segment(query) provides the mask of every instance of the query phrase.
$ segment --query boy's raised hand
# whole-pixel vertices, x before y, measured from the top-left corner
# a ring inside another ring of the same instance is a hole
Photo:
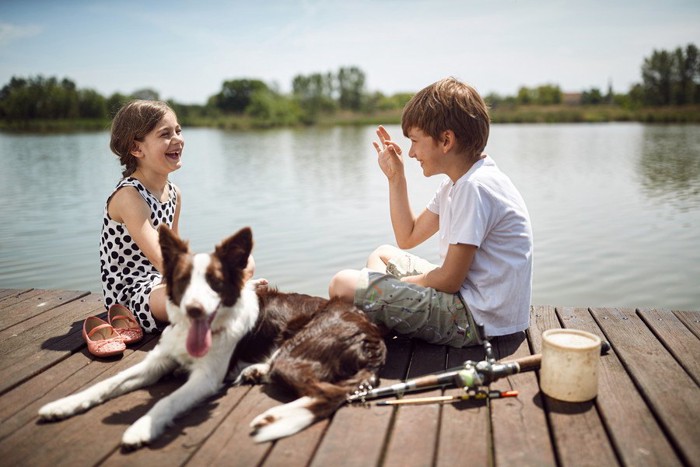
[[[376,132],[381,143],[373,142],[373,144],[378,154],[378,160],[380,167],[389,180],[393,179],[397,175],[402,175],[404,169],[402,157],[401,158],[402,151],[400,147],[390,139],[390,136],[384,127],[380,125]]]

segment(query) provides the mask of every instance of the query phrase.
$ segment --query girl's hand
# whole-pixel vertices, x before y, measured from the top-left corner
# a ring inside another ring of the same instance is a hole
[[[384,127],[380,125],[376,132],[379,138],[381,145],[376,142],[372,142],[378,154],[378,162],[382,170],[389,180],[393,179],[397,176],[403,176],[404,170],[403,160],[401,156],[402,152],[401,148],[395,143],[391,141],[390,136]]]

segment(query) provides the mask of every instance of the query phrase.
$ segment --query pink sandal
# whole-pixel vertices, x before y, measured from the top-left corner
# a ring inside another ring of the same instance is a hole
[[[114,304],[109,308],[108,315],[109,322],[123,339],[126,345],[138,342],[143,338],[143,331],[133,315],[127,308],[120,304]]]
[[[91,316],[84,321],[82,334],[87,344],[88,350],[91,354],[97,357],[107,357],[121,354],[126,348],[123,339],[110,324],[95,316]]]

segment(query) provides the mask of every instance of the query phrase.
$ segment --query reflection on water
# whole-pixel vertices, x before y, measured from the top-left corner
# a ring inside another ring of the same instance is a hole
[[[697,209],[700,198],[700,133],[694,126],[649,126],[644,128],[643,139],[641,146],[641,157],[638,164],[641,177],[641,184],[645,193],[651,197],[660,198],[661,202],[670,204],[681,210]]]
[[[494,125],[487,151],[519,187],[530,209],[535,237],[535,269],[533,303],[582,306],[652,306],[700,310],[700,196],[700,134],[698,126],[647,126],[636,124],[607,124],[603,125]],[[325,295],[328,281],[338,269],[362,267],[367,254],[379,244],[393,242],[388,210],[386,181],[378,167],[371,143],[375,136],[373,126],[239,132],[186,128],[183,168],[171,177],[183,191],[181,233],[196,251],[209,251],[219,241],[246,225],[253,227],[258,275],[269,279],[282,289]],[[0,287],[66,288],[99,291],[98,236],[104,201],[121,174],[117,161],[109,152],[107,132],[38,136],[0,134]],[[416,161],[407,160],[406,170],[414,211],[421,211],[440,182],[440,177],[424,178]],[[436,242],[432,239],[414,252],[436,262]],[[398,126],[388,126],[389,131],[409,149]]]

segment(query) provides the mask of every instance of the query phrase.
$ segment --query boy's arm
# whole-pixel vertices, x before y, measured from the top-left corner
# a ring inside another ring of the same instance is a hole
[[[377,133],[381,144],[374,142],[374,146],[378,154],[378,160],[380,167],[389,181],[390,216],[398,248],[409,249],[420,244],[439,230],[439,216],[426,209],[416,218],[411,208],[408,195],[401,148],[391,140],[389,134],[383,126],[379,126]]]
[[[463,244],[450,244],[448,251],[442,266],[423,274],[405,277],[401,281],[417,284],[426,287],[430,287],[442,292],[451,293],[457,293],[465,279],[471,266],[477,248],[475,245]]]

